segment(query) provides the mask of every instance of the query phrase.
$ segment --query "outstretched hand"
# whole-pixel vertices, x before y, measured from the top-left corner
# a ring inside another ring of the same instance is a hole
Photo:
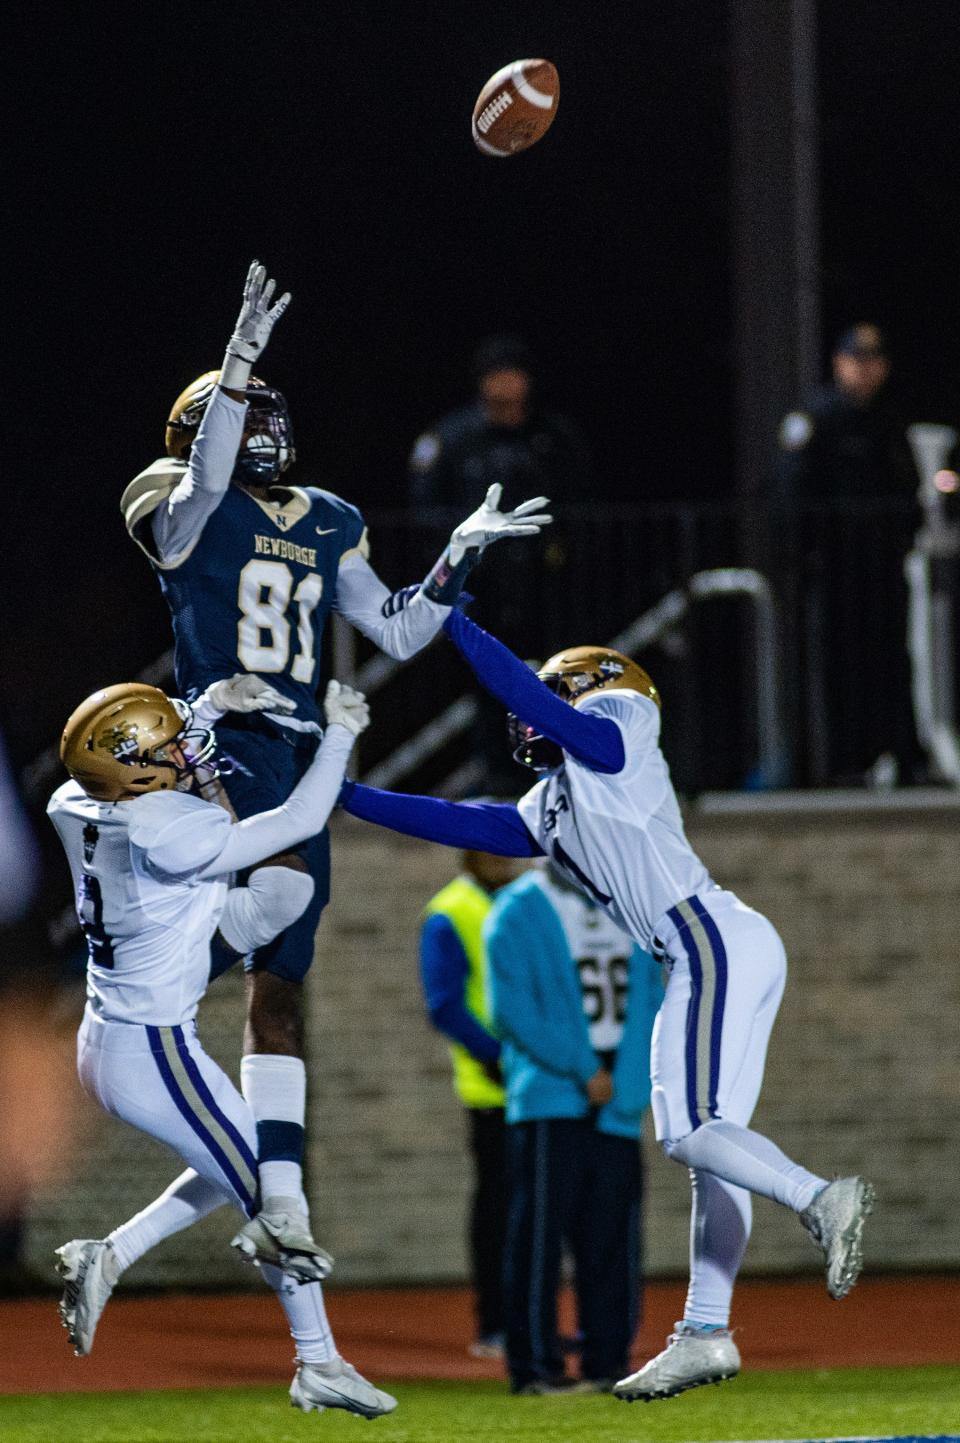
[[[452,566],[456,566],[468,550],[483,551],[487,545],[502,538],[538,535],[543,526],[552,523],[552,515],[539,509],[549,505],[548,498],[540,496],[527,501],[511,511],[501,512],[499,508],[503,485],[496,483],[491,485],[481,506],[452,531],[449,548],[449,558]]]
[[[291,300],[290,292],[285,292],[271,307],[270,303],[276,287],[275,279],[268,280],[265,267],[255,260],[251,263],[245,282],[242,306],[226,351],[251,365],[257,361],[269,338],[273,327],[286,310]]]
[[[328,725],[339,725],[344,727],[356,738],[369,726],[370,720],[369,704],[362,693],[347,685],[333,679],[328,683],[324,700],[324,711]]]

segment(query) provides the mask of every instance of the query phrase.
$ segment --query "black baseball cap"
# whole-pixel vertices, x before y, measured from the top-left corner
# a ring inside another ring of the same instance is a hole
[[[888,349],[883,332],[874,323],[858,323],[842,332],[835,342],[833,354],[847,354],[864,358],[888,356]]]

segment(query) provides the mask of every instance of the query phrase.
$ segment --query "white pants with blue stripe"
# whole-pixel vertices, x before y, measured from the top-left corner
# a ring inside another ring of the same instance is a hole
[[[78,1036],[78,1071],[83,1087],[105,1110],[171,1147],[192,1169],[249,1217],[254,1211],[258,1185],[256,1126],[248,1104],[221,1068],[203,1050],[197,1038],[195,1022],[180,1026],[156,1027],[102,1020],[88,1006]]]
[[[126,1268],[152,1246],[228,1202],[250,1217],[256,1209],[258,1185],[256,1123],[247,1102],[220,1067],[201,1049],[194,1023],[165,1027],[104,1021],[88,1005],[78,1036],[78,1070],[83,1087],[108,1112],[167,1145],[190,1166],[161,1197],[109,1235],[121,1268]],[[263,1265],[260,1272],[283,1306],[300,1360],[320,1363],[335,1355],[336,1346],[327,1318],[321,1285],[317,1282],[299,1285],[278,1267]]]
[[[801,1212],[826,1182],[794,1162],[769,1139],[748,1128],[762,1085],[768,1043],[786,982],[786,959],[782,941],[772,924],[729,892],[716,890],[678,902],[656,928],[668,960],[669,974],[663,1003],[655,1025],[651,1048],[652,1106],[657,1135],[668,1155],[689,1167],[693,1191],[690,1243],[691,1276],[683,1319],[690,1324],[726,1327],[736,1278],[752,1226],[751,1193],[757,1193]]]
[[[711,1119],[724,1118],[747,1126],[759,1096],[770,1036],[786,980],[786,956],[780,936],[768,919],[743,904],[733,893],[718,890],[677,903],[657,928],[667,954],[669,971],[664,1000],[655,1024],[651,1048],[652,1110],[659,1141],[678,1140]]]

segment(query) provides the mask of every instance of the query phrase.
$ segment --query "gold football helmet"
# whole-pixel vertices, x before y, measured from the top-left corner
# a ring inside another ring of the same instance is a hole
[[[68,718],[61,741],[60,756],[67,770],[91,798],[109,803],[151,792],[189,787],[198,766],[209,762],[216,747],[212,731],[190,730],[191,712],[185,703],[169,698],[161,689],[141,683],[122,683],[97,691],[83,701]]]
[[[584,696],[598,690],[629,689],[648,697],[661,707],[661,699],[658,690],[645,670],[626,656],[609,648],[583,646],[566,649],[549,658],[538,670],[538,676],[557,696],[575,706]],[[508,716],[508,732],[515,760],[535,770],[546,770],[560,765],[564,757],[559,746],[512,713]]]
[[[268,486],[275,483],[296,458],[290,419],[283,395],[256,377],[251,377],[246,388],[248,411],[242,439],[232,479],[258,486]],[[168,455],[182,460],[186,459],[221,374],[219,369],[202,374],[176,398],[166,424],[165,447]]]
[[[609,648],[584,646],[565,649],[550,658],[538,669],[538,675],[557,695],[575,705],[580,698],[594,690],[630,689],[647,696],[660,706],[661,700],[658,690],[645,670],[626,656]]]

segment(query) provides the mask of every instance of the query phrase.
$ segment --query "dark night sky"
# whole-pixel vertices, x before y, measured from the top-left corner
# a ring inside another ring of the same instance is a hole
[[[730,495],[730,329],[725,7],[720,0],[605,0],[601,6],[546,0],[329,5],[315,0],[66,4],[21,8],[20,125],[13,192],[21,257],[15,278],[13,376],[24,388],[6,450],[7,576],[5,691],[36,694],[32,717],[46,742],[78,695],[143,663],[166,644],[166,620],[147,566],[125,537],[116,504],[124,483],[160,451],[164,416],[175,394],[198,372],[219,363],[251,256],[260,256],[295,298],[269,349],[269,377],[287,393],[297,430],[300,479],[322,483],[369,509],[401,501],[405,454],[424,423],[464,397],[469,353],[479,335],[508,325],[526,330],[543,358],[549,396],[584,422],[602,462],[603,490],[613,498]],[[826,331],[868,312],[891,326],[905,391],[922,409],[955,410],[959,210],[955,95],[960,29],[954,0],[822,0],[824,289]],[[480,157],[468,137],[471,104],[485,78],[508,59],[542,53],[558,64],[563,89],[557,123],[539,148],[507,162]]]

